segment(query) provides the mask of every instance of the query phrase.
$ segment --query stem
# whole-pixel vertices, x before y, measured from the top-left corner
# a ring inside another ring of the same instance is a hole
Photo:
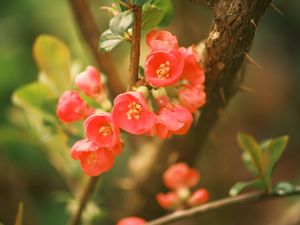
[[[99,68],[108,75],[108,81],[107,86],[112,96],[110,97],[114,97],[124,91],[123,85],[117,71],[114,66],[110,56],[108,53],[101,54],[98,50],[98,45],[100,33],[94,20],[91,12],[89,6],[85,0],[69,0],[69,2],[81,32]]]
[[[97,183],[99,176],[95,177],[90,177],[84,189],[79,201],[79,205],[76,212],[73,215],[69,223],[69,225],[78,225],[80,221],[81,216],[88,202],[90,196],[93,192]]]
[[[138,80],[139,67],[140,51],[140,44],[141,28],[142,8],[141,6],[133,6],[132,10],[134,14],[133,33],[133,34],[131,42],[130,64],[129,73],[130,77],[129,78],[129,83],[128,90],[130,90]]]
[[[281,198],[300,194],[300,186],[297,186],[294,192],[283,195],[273,194],[267,195],[260,191],[243,194],[233,197],[229,197],[214,201],[195,207],[188,209],[174,212],[174,213],[164,216],[146,223],[146,225],[163,225],[168,224],[172,222],[177,221],[194,216],[199,214],[217,209],[223,208],[235,205],[240,205],[242,204],[258,202]]]

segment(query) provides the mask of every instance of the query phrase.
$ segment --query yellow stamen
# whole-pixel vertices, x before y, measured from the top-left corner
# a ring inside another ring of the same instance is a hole
[[[129,120],[134,120],[132,119],[138,120],[140,118],[140,114],[142,110],[142,105],[138,103],[134,102],[131,102],[128,106],[127,118]]]
[[[157,76],[159,79],[163,80],[169,77],[170,67],[170,63],[171,62],[167,61],[164,63],[160,64],[159,68],[155,71]]]
[[[106,137],[112,134],[112,128],[108,123],[107,125],[101,126],[99,130],[99,134],[100,133],[104,136]]]

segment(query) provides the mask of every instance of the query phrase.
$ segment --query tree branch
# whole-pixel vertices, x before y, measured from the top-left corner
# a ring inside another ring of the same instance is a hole
[[[169,140],[164,142],[151,159],[151,166],[147,166],[148,170],[135,168],[135,171],[143,171],[143,177],[138,177],[132,172],[132,176],[136,178],[137,182],[134,196],[130,195],[130,199],[140,199],[136,205],[132,204],[130,209],[126,203],[126,209],[128,214],[140,215],[143,217],[156,217],[160,214],[160,210],[155,202],[154,197],[163,187],[161,176],[168,166],[168,162],[180,161],[184,161],[191,165],[193,165],[204,146],[212,129],[218,120],[221,111],[225,109],[232,97],[236,94],[243,79],[242,69],[245,56],[249,51],[255,35],[256,25],[263,14],[270,4],[271,0],[219,0],[214,4],[212,9],[214,16],[211,29],[209,36],[205,42],[205,49],[202,61],[205,70],[206,78],[206,89],[207,99],[205,107],[201,110],[201,114],[197,124],[192,127],[187,135],[183,136],[176,136]],[[123,201],[128,203],[128,198]],[[137,162],[132,164],[139,165]],[[136,158],[136,160],[144,160]]]
[[[110,56],[108,53],[101,54],[98,50],[98,45],[100,33],[94,20],[92,14],[86,1],[84,0],[69,0],[73,12],[76,19],[81,32],[95,60],[99,68],[108,75],[108,83],[107,85],[111,94],[113,98],[124,91],[124,85],[120,82],[120,78],[114,66]]]
[[[129,73],[130,73],[128,90],[130,90],[135,83],[137,82],[138,78],[139,69],[140,49],[140,44],[141,28],[141,24],[142,10],[141,6],[133,6],[132,10],[134,14],[133,34],[131,42],[131,47],[130,62]]]
[[[258,202],[270,200],[283,198],[289,196],[300,195],[300,186],[296,187],[294,192],[284,195],[280,195],[276,194],[266,195],[261,191],[248,193],[239,195],[234,197],[229,197],[214,201],[195,207],[189,209],[177,211],[173,213],[156,219],[148,222],[146,225],[161,225],[170,224],[171,222],[178,221],[184,219],[203,213],[217,209],[228,207],[235,205],[240,205],[242,204]]]
[[[90,177],[87,182],[86,186],[85,186],[81,196],[79,200],[79,204],[77,209],[73,216],[72,217],[69,223],[69,225],[77,225],[80,223],[80,219],[83,212],[87,204],[90,197],[94,190],[98,180],[99,180],[99,176],[95,177]]]

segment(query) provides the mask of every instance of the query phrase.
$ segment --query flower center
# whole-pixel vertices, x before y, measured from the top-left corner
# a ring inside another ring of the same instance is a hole
[[[101,126],[99,130],[99,134],[100,133],[104,136],[106,137],[112,134],[112,129],[111,125],[107,124],[108,125]]]
[[[129,109],[126,115],[127,115],[127,119],[130,120],[136,119],[136,120],[140,118],[140,114],[142,110],[142,105],[138,103],[134,102],[132,102],[128,105],[128,109]]]
[[[164,63],[160,64],[159,68],[155,70],[157,77],[161,80],[163,80],[169,77],[170,67],[170,63],[171,62],[167,61]]]
[[[90,165],[98,163],[97,162],[97,154],[94,152],[90,152],[87,157],[87,164]]]

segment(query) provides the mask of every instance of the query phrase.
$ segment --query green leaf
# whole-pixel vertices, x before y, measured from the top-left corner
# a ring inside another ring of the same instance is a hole
[[[261,190],[264,191],[266,190],[266,185],[264,181],[259,179],[255,179],[257,180],[254,180],[246,182],[238,182],[235,184],[233,186],[230,190],[229,193],[230,196],[235,196],[239,194],[239,193],[245,189],[252,188],[256,188]]]
[[[171,21],[173,17],[174,13],[174,9],[173,5],[172,0],[166,0],[162,1],[160,0],[156,0],[155,2],[155,6],[164,11],[164,15],[162,19],[158,25],[158,26],[163,27],[168,26]]]
[[[23,86],[19,88],[13,93],[12,100],[14,104],[26,110],[27,112],[35,114],[37,113],[48,119],[52,121],[57,119],[54,115],[55,115],[56,103],[57,98],[56,96],[50,88],[46,85],[42,83],[36,82],[34,82]]]
[[[40,35],[36,40],[33,47],[33,52],[34,58],[36,62],[40,69],[44,72],[48,79],[52,82],[54,87],[56,87],[56,90],[60,93],[65,90],[71,81],[70,68],[71,63],[70,54],[68,47],[61,41],[54,37],[49,35]]]
[[[134,19],[133,14],[131,11],[127,10],[127,11],[122,12],[111,18],[109,24],[109,29],[114,33],[118,35],[122,35],[130,28],[132,24]]]
[[[21,201],[19,204],[18,211],[16,216],[15,223],[14,225],[22,225],[23,223],[23,207],[24,209],[23,204]]]
[[[141,29],[144,31],[148,31],[159,24],[162,20],[164,16],[165,12],[161,9],[157,7],[154,5],[149,4],[145,4],[143,7],[142,20],[141,25]]]
[[[238,143],[241,149],[248,154],[249,157],[250,155],[251,161],[249,160],[245,163],[246,165],[250,163],[251,164],[247,166],[247,168],[251,167],[252,168],[255,170],[255,174],[261,176],[259,177],[263,177],[261,165],[262,153],[258,144],[255,139],[251,136],[245,133],[239,132],[237,136]],[[249,170],[252,172],[254,171]]]
[[[110,30],[109,29],[105,31],[101,34],[99,46],[100,51],[104,52],[108,52],[110,51],[123,41],[125,40],[122,36],[115,34]]]
[[[140,6],[150,1],[151,0],[135,0],[134,3],[134,5]]]
[[[270,178],[272,177],[275,167],[283,152],[286,147],[288,140],[288,136],[284,136],[274,139],[270,139],[260,144],[263,153],[262,160],[262,167],[264,175]]]
[[[295,186],[289,182],[280,182],[274,186],[272,192],[272,193],[280,195],[284,195],[292,193],[295,191]]]

